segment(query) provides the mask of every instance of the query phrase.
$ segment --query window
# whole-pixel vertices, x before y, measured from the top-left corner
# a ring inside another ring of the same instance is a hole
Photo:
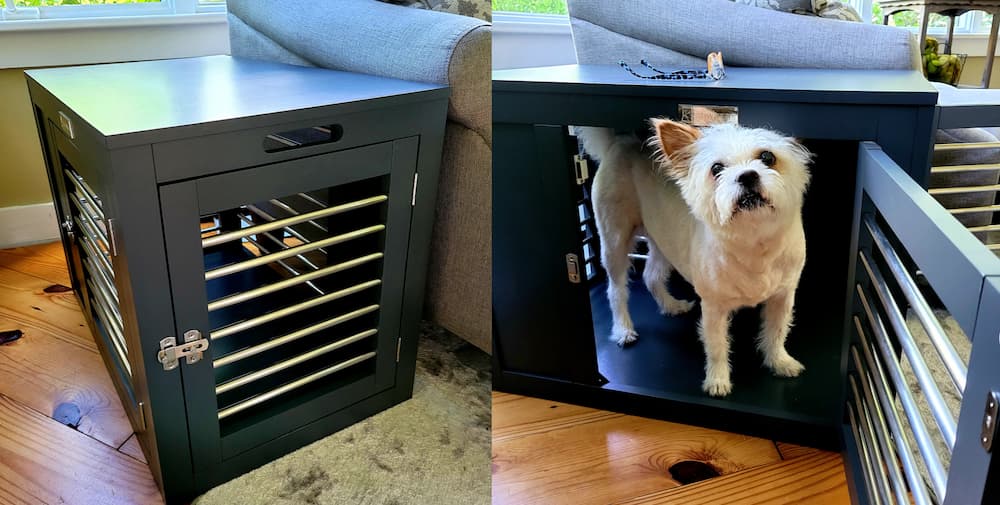
[[[225,0],[2,0],[4,7],[0,12],[0,21],[12,21],[36,19],[56,19],[135,16],[185,14],[192,14],[206,12],[220,12],[225,10]]]
[[[971,11],[956,18],[955,25],[955,34],[967,34],[988,33],[992,22],[992,15],[977,11]],[[916,12],[909,11],[895,13],[891,22],[894,26],[911,28],[915,30],[919,29],[920,20]],[[946,33],[949,18],[935,14],[931,14],[927,33],[937,35]],[[881,24],[883,16],[879,1],[871,2],[872,23]],[[853,0],[848,2],[855,6],[863,0]]]
[[[568,14],[566,4],[566,0],[492,0],[493,11],[498,12],[511,12],[541,14],[560,15],[564,16]]]

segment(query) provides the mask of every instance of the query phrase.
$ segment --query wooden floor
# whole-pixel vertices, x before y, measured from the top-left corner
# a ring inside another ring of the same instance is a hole
[[[841,505],[850,503],[843,465],[839,454],[757,438],[498,392],[493,393],[493,505],[650,505],[654,504],[713,505],[788,504]],[[714,473],[721,476],[691,482]]]
[[[72,291],[67,290],[69,280],[61,246],[57,243],[25,248],[0,250],[0,332],[15,330],[24,332],[20,339],[0,346],[0,504],[101,504],[162,504],[162,500]]]

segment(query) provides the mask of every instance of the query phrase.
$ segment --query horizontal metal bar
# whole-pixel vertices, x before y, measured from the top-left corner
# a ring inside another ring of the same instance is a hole
[[[218,231],[222,228],[221,227],[218,223],[214,225],[209,227],[201,228],[200,231],[203,234]]]
[[[867,403],[861,393],[854,375],[848,375],[849,383],[852,390],[855,409],[858,413],[858,428],[862,435],[866,437],[866,443],[870,446],[871,458],[874,463],[873,473],[877,472],[875,477],[883,503],[893,504],[893,497],[905,496],[905,485],[899,472],[894,453],[885,451],[886,447],[881,441],[889,435],[884,431],[880,433],[878,429],[886,430],[884,425],[879,425],[874,417],[872,405]],[[898,480],[893,482],[893,476],[899,476]]]
[[[288,245],[282,240],[275,236],[270,232],[263,232],[263,235],[282,249],[289,249],[294,246]],[[320,268],[307,258],[305,255],[300,254],[295,256],[308,266],[314,270],[318,270]],[[247,216],[239,213],[239,219],[252,225],[253,221]],[[304,243],[309,243],[309,240],[299,239]],[[291,228],[284,228],[281,230],[291,230]],[[247,237],[248,241],[251,237]]]
[[[996,231],[1000,231],[1000,224],[993,224],[989,225],[970,227],[966,228],[973,233],[978,233]]]
[[[268,201],[274,205],[284,210],[289,213],[293,216],[301,216],[302,214],[298,211],[290,206],[279,199],[272,199]],[[325,233],[328,231],[327,228],[313,220],[307,220],[306,222],[312,225],[320,230]]]
[[[222,338],[299,312],[335,300],[348,296],[381,284],[381,280],[373,280],[358,284],[354,286],[301,302],[266,314],[217,329],[211,332],[211,339]]]
[[[855,409],[849,401],[846,405],[851,430],[855,440],[862,469],[865,479],[865,483],[864,487],[867,492],[869,502],[873,505],[890,505],[888,499],[884,494],[876,475],[873,462],[881,461],[876,455],[872,454],[872,447],[874,444],[865,437],[862,432],[862,422],[859,421],[860,415],[855,415]],[[881,463],[877,463],[881,468]]]
[[[79,242],[89,257],[95,258],[106,271],[113,279],[115,275],[114,269],[110,259],[106,254],[102,252],[87,234],[82,234],[77,236],[77,242]],[[78,227],[85,228],[86,226],[81,220],[74,218],[74,221]]]
[[[91,201],[95,204],[95,209],[101,213],[103,218],[103,205],[101,200],[93,189],[89,185],[84,178],[73,170],[69,169],[64,169],[65,174],[69,177],[71,183]]]
[[[114,318],[105,304],[103,299],[92,281],[88,279],[87,284],[92,295],[93,304],[97,309],[98,314],[104,323],[104,327],[115,350],[119,357],[119,360],[125,368],[130,377],[132,374],[131,365],[128,358],[127,345],[124,338],[124,331],[121,321]]]
[[[871,307],[860,285],[857,285],[857,291],[869,323],[874,332],[873,339],[882,358],[874,363],[869,362],[869,370],[874,374],[878,374],[876,382],[882,408],[890,422],[892,432],[898,436],[902,433],[900,423],[892,421],[895,406],[889,397],[889,380],[891,381],[899,399],[902,409],[908,420],[919,452],[923,458],[929,474],[932,486],[939,503],[943,501],[946,488],[946,474],[915,401],[902,375],[899,364],[891,348],[887,331],[880,318]],[[914,465],[913,470],[915,480],[910,480],[909,468],[907,474],[912,489],[921,480]],[[862,332],[861,336],[867,360],[868,346],[867,340]],[[886,379],[882,366],[883,361],[890,378]],[[898,455],[904,459],[907,455],[899,448]]]
[[[262,218],[269,221],[273,221],[278,219],[265,211],[253,205],[246,205],[247,210],[249,210],[253,213]],[[303,235],[290,226],[282,228],[282,229],[304,243],[312,242]],[[322,253],[327,254],[324,248],[317,249]]]
[[[216,387],[216,393],[221,394],[281,371],[345,346],[365,339],[378,333],[377,329],[371,329],[331,343],[284,361],[280,362],[268,367],[223,383]]]
[[[932,188],[928,190],[928,193],[932,195],[939,195],[962,194],[968,193],[995,192],[1000,190],[1000,184],[993,184],[991,185],[970,186],[954,187]]]
[[[995,243],[997,244],[986,244],[988,249],[992,251],[1000,250],[1000,243]]]
[[[303,214],[298,214],[291,217],[277,220],[246,228],[209,237],[202,240],[202,247],[205,248],[240,239],[247,236],[278,229],[284,227],[349,211],[388,201],[386,194],[372,197]]]
[[[92,277],[95,277],[106,286],[114,299],[115,304],[117,307],[120,303],[119,295],[112,279],[108,278],[104,269],[97,265],[96,261],[88,256],[88,257],[83,260],[84,265]]]
[[[327,207],[327,204],[305,193],[299,193],[296,195],[322,208]]]
[[[934,144],[934,152],[943,151],[966,150],[1000,148],[1000,142],[971,142],[967,143],[954,143]]]
[[[378,252],[327,267],[321,269],[250,290],[226,296],[212,301],[208,303],[208,311],[214,311],[276,292],[289,287],[355,267],[382,258],[384,253]]]
[[[383,231],[386,225],[379,224],[331,237],[278,252],[242,261],[214,269],[205,272],[205,279],[210,280],[264,265],[271,262],[291,257],[323,247],[333,245]]]
[[[908,359],[917,382],[929,406],[938,428],[949,450],[953,448],[957,430],[956,423],[929,369],[906,324],[905,318],[899,309],[889,287],[879,271],[872,266],[873,261],[867,252],[860,250],[859,255],[863,266],[882,305],[891,326],[903,351]],[[886,340],[884,345],[891,350],[890,342]],[[897,387],[906,387],[906,382],[900,382]],[[879,339],[880,348],[884,343]],[[902,373],[898,378],[903,379]]]
[[[923,327],[958,391],[958,395],[962,397],[966,385],[967,367],[952,344],[915,282],[906,270],[901,259],[897,254],[886,236],[871,215],[865,215],[864,223],[872,237],[875,244],[882,255],[892,275],[907,301]]]
[[[282,260],[277,260],[278,264],[294,276],[299,276],[304,274]],[[260,250],[262,254],[268,254],[271,252],[252,237],[247,237],[246,240],[248,241]],[[325,294],[325,292],[310,281],[306,281],[305,284],[321,295]],[[299,258],[308,262],[302,255],[298,255]],[[266,235],[270,235],[268,232]],[[310,265],[315,266],[310,263]]]
[[[949,213],[954,214],[986,213],[1000,212],[1000,205],[988,205],[990,206],[968,207],[947,209]]]
[[[110,308],[119,321],[121,320],[121,315],[120,310],[117,304],[118,300],[115,288],[106,284],[105,280],[99,272],[95,272],[92,260],[88,259],[84,263],[84,267],[90,274],[90,278],[93,279],[100,292],[107,300]],[[111,303],[113,299],[115,302]]]
[[[219,411],[218,416],[220,420],[264,402],[278,396],[350,367],[375,357],[375,352],[370,352],[337,364],[331,367],[309,375],[292,382],[288,383],[266,393],[256,396],[237,404]]]
[[[248,347],[215,359],[213,365],[216,369],[221,367],[299,339],[309,335],[376,311],[381,307],[377,304],[365,307],[301,329],[254,346]]]
[[[104,229],[96,222],[90,214],[76,198],[74,197],[75,193],[71,193],[69,198],[78,211],[78,217],[82,217],[83,221],[89,225],[85,230],[94,239],[99,239],[104,245],[103,249],[109,251],[110,251],[110,242]]]
[[[934,174],[959,173],[964,172],[1000,170],[1000,164],[970,164],[966,165],[960,165],[938,166],[931,168],[931,173]]]

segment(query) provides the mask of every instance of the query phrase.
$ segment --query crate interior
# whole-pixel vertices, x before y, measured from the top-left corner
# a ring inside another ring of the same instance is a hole
[[[641,281],[644,247],[641,243],[635,251],[630,282],[629,309],[639,335],[638,342],[620,348],[611,338],[611,314],[606,295],[606,279],[599,260],[599,243],[589,199],[589,184],[580,187],[579,209],[586,278],[589,288],[599,372],[609,381],[604,388],[717,407],[736,413],[777,418],[824,429],[839,423],[839,400],[844,382],[842,368],[846,280],[849,261],[857,144],[853,142],[808,140],[804,142],[816,155],[803,210],[808,259],[797,291],[794,324],[786,345],[791,355],[803,363],[807,370],[797,378],[774,378],[755,348],[755,337],[760,324],[759,307],[741,309],[733,319],[731,353],[733,392],[724,398],[714,398],[701,391],[705,356],[697,334],[700,304],[682,316],[660,315],[655,302]],[[692,287],[675,271],[668,288],[679,299],[697,300]]]
[[[202,216],[202,240],[229,235],[236,237],[204,248],[206,283],[220,423],[224,434],[269,417],[273,413],[374,376],[378,336],[388,188],[388,177],[377,177],[331,188],[288,195]],[[209,274],[221,268],[234,269],[217,276]]]

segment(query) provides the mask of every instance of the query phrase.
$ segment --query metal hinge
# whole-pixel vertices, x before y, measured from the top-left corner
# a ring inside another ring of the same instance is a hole
[[[986,406],[982,423],[981,442],[986,451],[990,453],[996,432],[998,411],[1000,411],[1000,393],[993,391],[987,392]]]
[[[576,284],[580,283],[581,280],[580,275],[579,261],[577,255],[571,253],[566,255],[566,261],[568,277],[569,281]]]
[[[69,219],[65,219],[61,224],[62,229],[66,232],[67,235],[70,240],[74,239],[74,223]]]
[[[397,364],[400,360],[401,342],[401,337],[398,337],[397,340],[396,356],[396,360]]]
[[[185,356],[187,364],[194,364],[200,360],[204,351],[208,349],[209,345],[209,340],[202,337],[201,331],[195,330],[189,330],[184,333],[184,344],[177,345],[175,337],[166,337],[160,341],[160,350],[157,356],[158,360],[163,366],[164,370],[171,370],[178,367],[180,358]]]
[[[413,184],[412,188],[411,201],[411,207],[415,207],[417,191],[418,183],[418,179],[419,173],[414,173]]]
[[[147,423],[146,418],[145,407],[144,402],[138,402],[137,406],[138,412],[138,421],[139,425],[138,430],[140,432],[145,432],[147,429]]]
[[[589,167],[587,159],[578,154],[573,157],[577,185],[583,185],[589,178]]]

